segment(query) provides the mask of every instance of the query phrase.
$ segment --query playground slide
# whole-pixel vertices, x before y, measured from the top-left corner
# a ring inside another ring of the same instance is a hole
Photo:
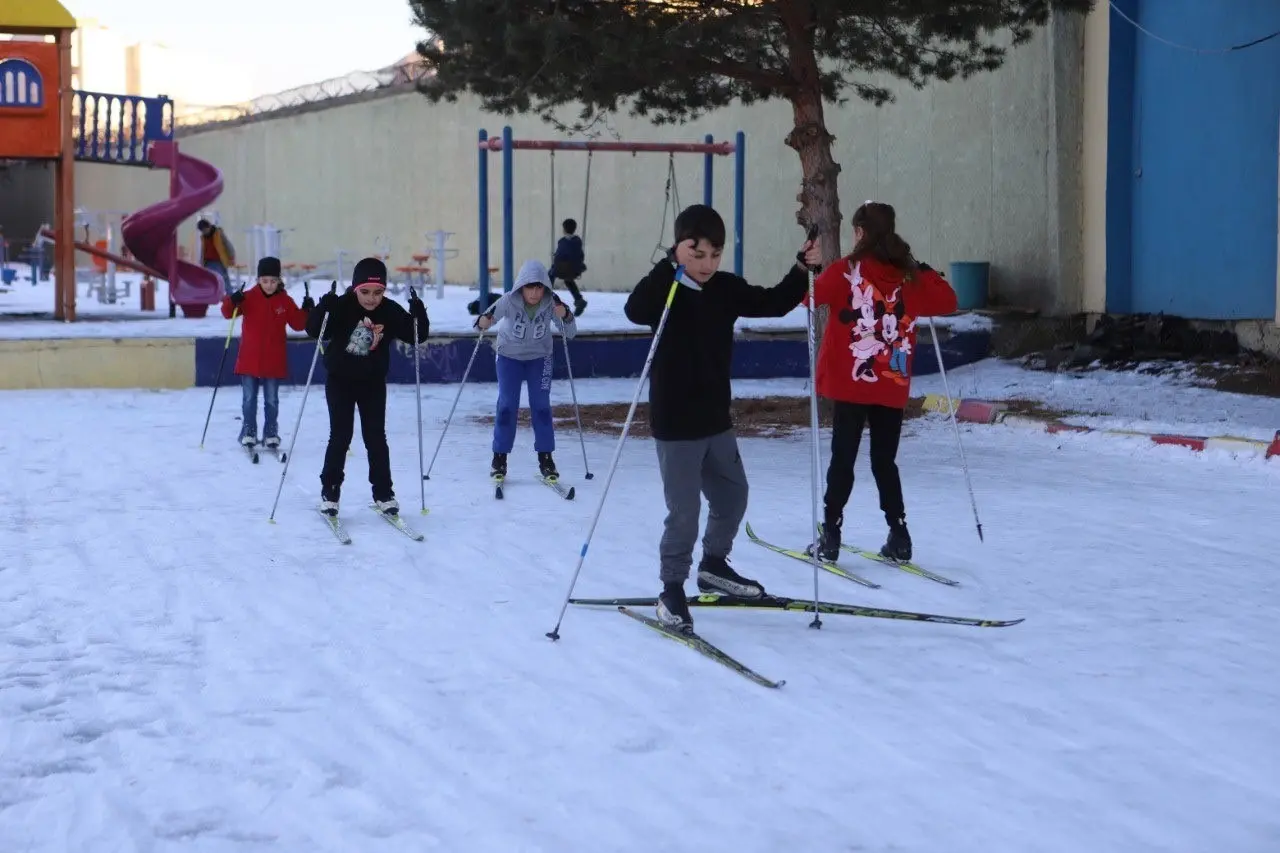
[[[170,280],[171,302],[180,305],[213,305],[220,301],[224,293],[222,280],[217,274],[193,263],[175,259],[176,245],[175,237],[178,227],[189,218],[212,203],[223,191],[223,176],[219,169],[206,162],[178,152],[174,143],[169,141],[152,142],[150,157],[153,166],[171,169],[176,181],[176,191],[171,198],[133,213],[123,220],[121,231],[123,242],[133,256],[142,264],[162,272],[169,279],[176,261],[176,281]]]

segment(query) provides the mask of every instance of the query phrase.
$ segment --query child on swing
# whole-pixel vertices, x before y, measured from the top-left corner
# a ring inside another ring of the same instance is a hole
[[[913,257],[909,246],[896,232],[896,211],[888,204],[868,201],[858,208],[852,219],[855,244],[851,254],[829,266],[815,281],[815,301],[830,308],[816,366],[816,392],[834,403],[831,458],[826,478],[822,532],[817,546],[820,559],[836,562],[841,548],[843,513],[854,484],[854,466],[864,427],[870,427],[870,465],[889,533],[880,555],[902,563],[912,559],[912,543],[906,523],[903,491],[896,461],[910,385],[916,342],[916,325],[919,318],[949,314],[957,309],[957,295],[940,275]]]
[[[555,482],[559,477],[552,457],[555,447],[554,425],[550,401],[554,338],[550,332],[553,324],[566,339],[576,336],[576,321],[563,302],[552,292],[548,273],[541,261],[529,260],[522,264],[511,292],[504,295],[485,313],[478,318],[476,325],[483,331],[503,321],[497,334],[496,351],[498,394],[492,444],[491,477],[501,480],[506,477],[508,456],[514,445],[522,386],[527,384],[530,411],[540,475],[544,480]]]

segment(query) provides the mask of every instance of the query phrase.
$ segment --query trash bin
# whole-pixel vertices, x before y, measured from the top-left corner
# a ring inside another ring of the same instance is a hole
[[[957,295],[959,310],[985,309],[987,303],[990,273],[990,264],[986,262],[954,262],[950,264],[951,284]]]

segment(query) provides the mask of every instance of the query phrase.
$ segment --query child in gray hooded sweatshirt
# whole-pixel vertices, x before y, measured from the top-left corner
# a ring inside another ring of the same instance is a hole
[[[500,322],[495,349],[498,395],[492,445],[491,477],[504,478],[507,470],[507,457],[514,445],[522,386],[527,383],[534,442],[541,476],[549,480],[559,479],[552,456],[555,447],[554,426],[550,401],[554,339],[551,333],[553,324],[567,340],[576,334],[576,319],[552,291],[547,268],[538,260],[528,260],[520,268],[512,291],[504,295],[477,319],[476,325],[483,331]]]

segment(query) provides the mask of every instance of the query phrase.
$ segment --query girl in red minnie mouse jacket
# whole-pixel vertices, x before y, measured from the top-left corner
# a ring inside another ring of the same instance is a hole
[[[278,423],[280,381],[288,377],[287,348],[287,328],[304,332],[312,302],[307,296],[300,308],[282,286],[280,260],[273,257],[265,257],[258,262],[256,287],[246,292],[243,287],[223,298],[220,309],[224,318],[230,319],[237,310],[243,319],[240,344],[234,371],[242,381],[242,424],[238,441],[250,448],[257,444],[257,393],[262,390],[264,401],[263,445],[274,453],[280,446]]]
[[[818,544],[820,559],[836,562],[840,551],[843,511],[853,489],[855,460],[864,426],[870,427],[870,464],[890,534],[880,554],[895,561],[910,561],[913,549],[905,518],[904,498],[896,459],[909,392],[918,318],[953,313],[957,308],[956,294],[939,274],[913,258],[909,245],[896,233],[896,213],[891,205],[868,201],[853,216],[855,246],[851,254],[828,267],[814,282],[815,301],[830,308],[816,366],[816,393],[834,402],[832,450],[824,499],[824,524]]]

